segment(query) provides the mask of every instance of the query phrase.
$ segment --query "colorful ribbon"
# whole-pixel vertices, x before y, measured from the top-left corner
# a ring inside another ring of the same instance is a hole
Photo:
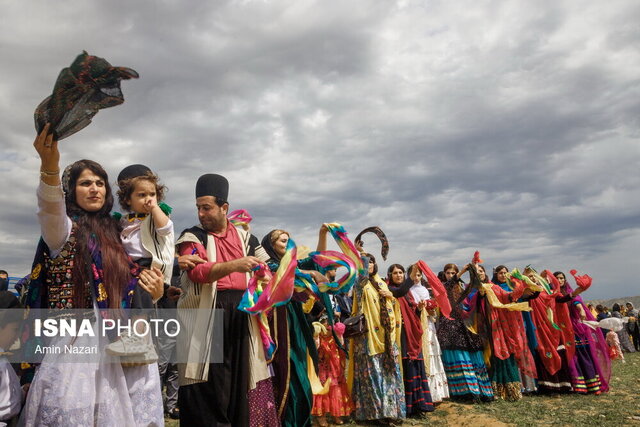
[[[340,248],[344,254],[352,260],[356,267],[359,274],[364,274],[363,264],[359,252],[353,243],[348,237],[347,233],[343,226],[337,223],[327,223],[326,226]]]
[[[318,288],[321,292],[325,292],[333,294],[340,293],[347,293],[355,283],[356,279],[356,266],[352,259],[342,253],[335,251],[323,251],[321,252],[314,252],[310,254],[313,261],[319,265],[323,274],[328,270],[344,267],[348,270],[342,277],[335,282],[318,284]]]
[[[297,264],[296,259],[296,246],[293,240],[289,239],[286,250],[282,258],[279,266],[276,272],[272,274],[266,265],[262,264],[258,266],[257,270],[249,282],[247,290],[244,295],[238,308],[241,310],[251,314],[265,312],[274,307],[282,305],[289,301],[293,293],[295,272]]]
[[[246,226],[252,221],[252,217],[246,210],[242,209],[238,209],[233,211],[229,213],[227,217],[231,223],[235,226],[242,226],[240,227]]]
[[[270,360],[277,346],[271,337],[270,329],[268,323],[267,315],[273,308],[287,303],[293,294],[296,266],[296,246],[293,240],[289,239],[285,253],[276,272],[272,274],[266,265],[260,264],[249,281],[248,286],[237,309],[258,316],[258,323],[267,360]]]

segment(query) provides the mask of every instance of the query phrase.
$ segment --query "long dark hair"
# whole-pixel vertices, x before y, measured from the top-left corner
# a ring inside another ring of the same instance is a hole
[[[394,264],[390,265],[387,271],[387,278],[390,285],[395,286],[400,286],[395,284],[392,280],[392,276],[393,270],[398,269],[402,271],[404,273],[406,273],[405,269],[402,265],[398,264]],[[403,283],[399,284],[402,285],[402,284]]]
[[[65,173],[63,180],[67,213],[76,224],[76,251],[73,274],[74,288],[74,306],[83,307],[91,292],[87,284],[93,282],[91,267],[96,251],[100,251],[104,276],[104,283],[109,299],[110,308],[119,308],[124,290],[131,278],[130,262],[121,243],[119,223],[110,214],[114,201],[107,174],[100,164],[94,161],[84,159],[74,163]],[[104,205],[97,212],[89,212],[83,209],[77,204],[75,191],[78,178],[87,169],[101,178],[104,182],[106,192]]]
[[[500,283],[497,278],[497,272],[503,269],[509,270],[505,265],[500,265],[496,267],[495,266],[493,273],[493,275],[491,279],[491,282],[495,284],[499,284]],[[486,275],[486,270],[485,272],[485,277]]]
[[[372,278],[378,273],[378,265],[375,258],[372,254],[368,253],[363,253],[361,254],[369,258],[371,264],[372,261],[374,264],[374,268],[372,273],[368,275],[371,279]]]

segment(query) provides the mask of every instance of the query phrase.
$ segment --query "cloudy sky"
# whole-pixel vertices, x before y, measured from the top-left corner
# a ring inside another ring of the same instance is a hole
[[[63,165],[84,157],[100,161],[113,179],[124,165],[141,162],[156,170],[169,188],[167,201],[174,209],[176,232],[196,222],[193,187],[198,176],[212,171],[229,177],[231,209],[245,208],[254,216],[253,231],[260,238],[272,228],[286,228],[299,245],[314,247],[320,223],[338,221],[354,236],[365,227],[378,224],[388,235],[391,248],[388,263],[409,263],[422,258],[437,271],[446,262],[467,263],[477,248],[489,269],[498,264],[567,270],[574,268],[595,278],[586,298],[621,297],[640,293],[634,272],[640,252],[640,25],[640,3],[632,0],[601,2],[565,1],[520,2],[382,1],[190,1],[152,1],[66,2],[0,0],[0,56],[3,60],[0,87],[0,178],[4,189],[0,193],[0,266],[16,276],[28,273],[39,232],[35,214],[39,161],[31,143],[34,139],[33,110],[51,91],[58,73],[84,50],[140,72],[140,80],[122,82],[125,104],[99,112],[90,126],[60,143]],[[370,236],[364,247],[379,254],[379,244]]]

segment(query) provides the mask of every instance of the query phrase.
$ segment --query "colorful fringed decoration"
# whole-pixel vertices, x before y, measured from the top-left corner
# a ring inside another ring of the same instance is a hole
[[[266,265],[261,264],[249,282],[247,291],[245,293],[238,308],[241,310],[251,314],[265,312],[274,307],[282,305],[289,301],[293,293],[294,281],[296,266],[296,249],[295,242],[291,239],[289,239],[286,250],[282,258],[279,266],[276,272],[272,275]]]
[[[231,211],[227,216],[232,225],[241,227],[246,226],[252,221],[252,217],[246,210],[242,209]]]
[[[433,290],[435,300],[436,300],[442,314],[449,319],[451,319],[450,315],[451,313],[451,307],[445,287],[424,261],[420,260],[417,264]]]
[[[363,264],[358,251],[352,241],[348,238],[347,233],[343,226],[337,223],[328,223],[325,224],[343,253],[353,261],[358,270],[358,274],[364,274]]]
[[[577,270],[573,269],[569,271],[571,272],[570,273],[574,278],[576,282],[577,286],[578,286],[584,290],[586,290],[591,286],[592,282],[593,279],[589,276],[585,274],[586,275],[578,276],[577,274]]]
[[[484,261],[480,258],[480,254],[479,251],[475,251],[474,254],[472,261],[473,264],[482,264]]]
[[[335,251],[323,251],[321,252],[312,252],[310,255],[314,262],[320,266],[323,274],[328,270],[335,268],[344,267],[348,270],[342,277],[335,282],[318,284],[318,287],[321,292],[325,292],[333,294],[340,293],[347,293],[355,283],[356,279],[356,266],[352,259],[342,253]]]
[[[293,294],[296,266],[296,246],[293,240],[289,239],[285,253],[276,272],[272,274],[267,266],[263,264],[259,265],[249,281],[247,289],[237,309],[258,316],[258,320],[261,336],[267,359],[271,358],[276,347],[269,330],[267,315],[273,308],[287,303]]]

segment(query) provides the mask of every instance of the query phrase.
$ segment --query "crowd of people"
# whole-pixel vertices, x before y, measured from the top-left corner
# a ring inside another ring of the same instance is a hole
[[[612,356],[617,357],[612,332],[624,351],[638,350],[638,311],[630,304],[613,307],[611,316],[629,320],[618,332],[602,331],[596,322],[605,319],[607,311],[599,305],[595,314],[579,296],[590,284],[590,278],[571,272],[578,286],[572,287],[565,272],[525,267],[522,272],[499,264],[489,276],[477,252],[466,265],[445,264],[437,275],[418,256],[412,265],[392,264],[382,277],[375,255],[365,252],[360,239],[349,262],[358,267],[351,286],[329,290],[338,281],[336,268],[323,266],[312,255],[290,260],[294,246],[290,232],[277,228],[259,240],[245,223],[238,227],[229,221],[229,181],[219,174],[202,174],[194,188],[199,224],[186,230],[175,239],[169,208],[162,204],[164,189],[157,175],[144,165],[130,165],[119,174],[115,196],[105,170],[95,161],[79,160],[60,173],[58,142],[47,124],[33,142],[42,162],[37,196],[42,237],[21,300],[0,291],[0,308],[26,307],[56,309],[80,308],[94,310],[98,319],[105,308],[129,309],[134,318],[163,302],[177,301],[177,317],[185,330],[174,343],[153,342],[151,337],[127,334],[99,341],[100,350],[115,358],[76,364],[60,364],[58,359],[47,357],[32,371],[17,372],[0,356],[0,424],[19,421],[23,425],[163,425],[166,414],[188,426],[293,426],[341,424],[349,419],[399,425],[405,417],[426,417],[446,398],[474,403],[521,399],[524,393],[606,393],[609,389]],[[308,288],[296,290],[258,313],[243,308],[257,272],[278,276],[294,270],[307,279]],[[16,344],[21,318],[0,318],[0,354]],[[320,226],[316,252],[326,252],[328,235],[334,235],[331,225]],[[221,360],[212,361],[213,340],[223,341]],[[165,352],[177,352],[186,363],[171,364]],[[116,198],[126,214],[114,217],[111,213]],[[213,328],[215,312],[223,317],[222,330]]]

